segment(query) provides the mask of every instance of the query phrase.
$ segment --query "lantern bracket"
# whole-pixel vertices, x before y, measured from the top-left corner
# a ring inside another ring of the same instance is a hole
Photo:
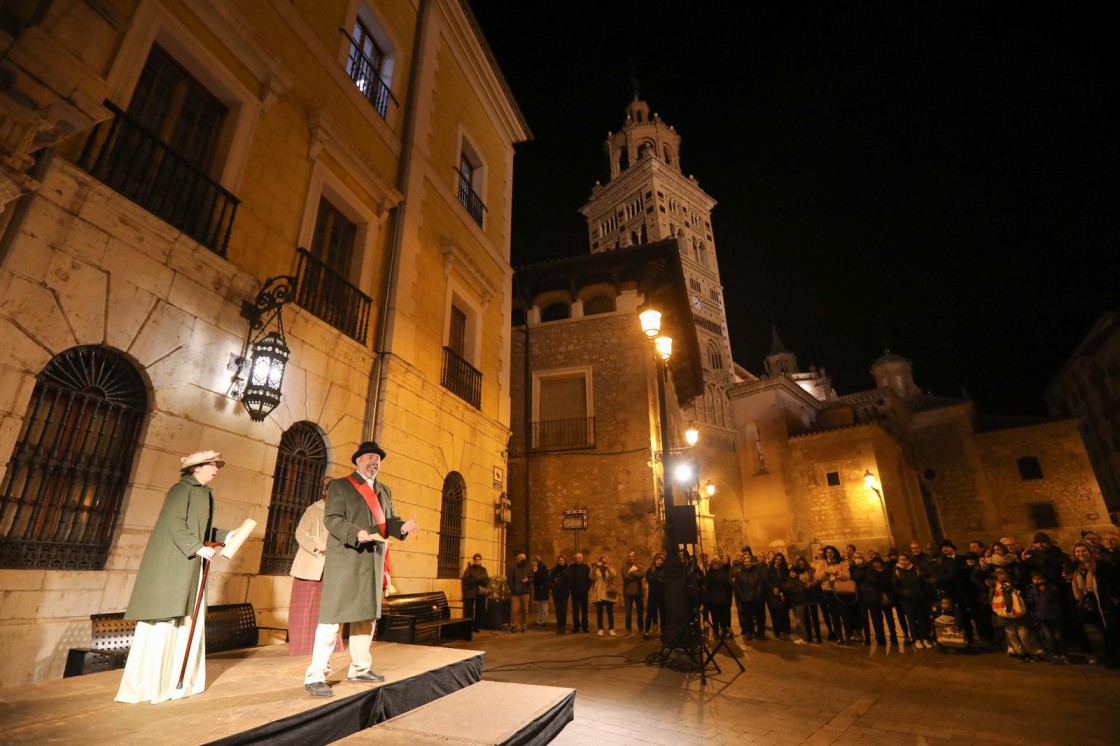
[[[291,300],[297,290],[297,277],[281,275],[267,279],[263,284],[255,299],[251,301],[246,300],[242,302],[241,316],[250,322],[250,338],[253,331],[261,330],[279,313],[282,306]],[[267,314],[273,314],[266,319]]]
[[[231,353],[228,368],[233,374],[227,395],[231,398],[242,401],[248,384],[251,350],[267,336],[268,330],[274,322],[282,345],[284,336],[282,313],[282,307],[294,298],[297,287],[297,277],[282,275],[267,279],[262,285],[257,295],[252,301],[246,300],[242,302],[241,314],[250,324],[239,355]]]

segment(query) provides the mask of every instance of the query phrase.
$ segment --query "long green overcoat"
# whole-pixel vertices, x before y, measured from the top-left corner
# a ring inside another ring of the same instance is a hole
[[[323,588],[319,614],[319,623],[340,623],[373,620],[380,617],[386,544],[379,542],[357,543],[358,530],[381,534],[364,499],[347,477],[332,481],[328,488],[325,507],[324,522],[329,534],[323,577]],[[404,539],[401,529],[404,522],[395,512],[390,489],[378,480],[373,484],[386,520],[386,538]],[[353,477],[361,482],[365,477],[354,471]]]
[[[211,487],[203,486],[194,475],[186,475],[169,491],[148,542],[125,615],[125,619],[152,620],[181,617],[193,614],[202,559],[195,554],[203,546],[205,540],[223,541],[228,531],[213,528],[214,502]]]

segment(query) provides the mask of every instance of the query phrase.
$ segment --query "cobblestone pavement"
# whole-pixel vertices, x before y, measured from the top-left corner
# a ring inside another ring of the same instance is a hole
[[[638,636],[598,637],[595,632],[558,635],[550,628],[531,628],[527,633],[481,632],[472,643],[453,643],[456,647],[486,650],[484,679],[576,688],[575,718],[553,743],[563,746],[594,744],[909,744],[1065,744],[1115,743],[1120,697],[1120,672],[1083,664],[1060,666],[1042,662],[1021,664],[1000,653],[966,656],[929,650],[886,651],[862,646],[804,645],[770,640],[733,647],[746,669],[741,674],[731,657],[716,655],[722,673],[711,672],[704,687],[698,675],[644,663],[660,647],[655,638],[643,643]]]

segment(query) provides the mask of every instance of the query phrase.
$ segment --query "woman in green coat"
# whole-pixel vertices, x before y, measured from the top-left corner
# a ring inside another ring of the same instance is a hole
[[[202,692],[205,687],[205,624],[201,621],[196,625],[183,687],[176,687],[187,650],[187,643],[204,561],[212,561],[217,551],[205,542],[224,540],[228,531],[213,528],[214,500],[208,484],[224,464],[217,451],[201,451],[182,458],[181,479],[168,493],[144,553],[125,617],[138,621],[116,701],[128,703],[149,702],[153,704]],[[198,617],[204,621],[206,600],[204,596]]]

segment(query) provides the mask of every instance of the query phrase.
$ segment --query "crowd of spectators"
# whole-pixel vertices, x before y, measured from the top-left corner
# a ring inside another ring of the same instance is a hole
[[[733,638],[732,609],[743,641],[754,643],[769,639],[800,644],[862,645],[892,651],[935,649],[968,653],[1003,651],[1019,662],[1042,661],[1065,665],[1071,658],[1120,668],[1120,534],[1087,531],[1068,553],[1039,531],[1025,548],[1012,536],[990,543],[976,539],[960,550],[951,539],[937,545],[911,542],[907,553],[892,548],[883,556],[873,549],[824,545],[811,559],[801,556],[792,562],[781,552],[754,553],[748,545],[736,554],[681,556],[693,567],[705,634]],[[551,569],[537,556],[527,572],[523,554],[510,572],[511,591],[526,598],[513,600],[517,618],[509,631],[526,630],[529,593],[537,603],[536,626],[549,626],[549,601],[555,611],[555,632],[589,632],[588,602],[594,603],[598,635],[615,636],[615,604],[623,604],[625,634],[641,633],[645,640],[664,618],[664,557],[658,554],[646,568],[632,551],[617,570],[606,555],[588,566],[579,552],[570,561],[562,554]]]

